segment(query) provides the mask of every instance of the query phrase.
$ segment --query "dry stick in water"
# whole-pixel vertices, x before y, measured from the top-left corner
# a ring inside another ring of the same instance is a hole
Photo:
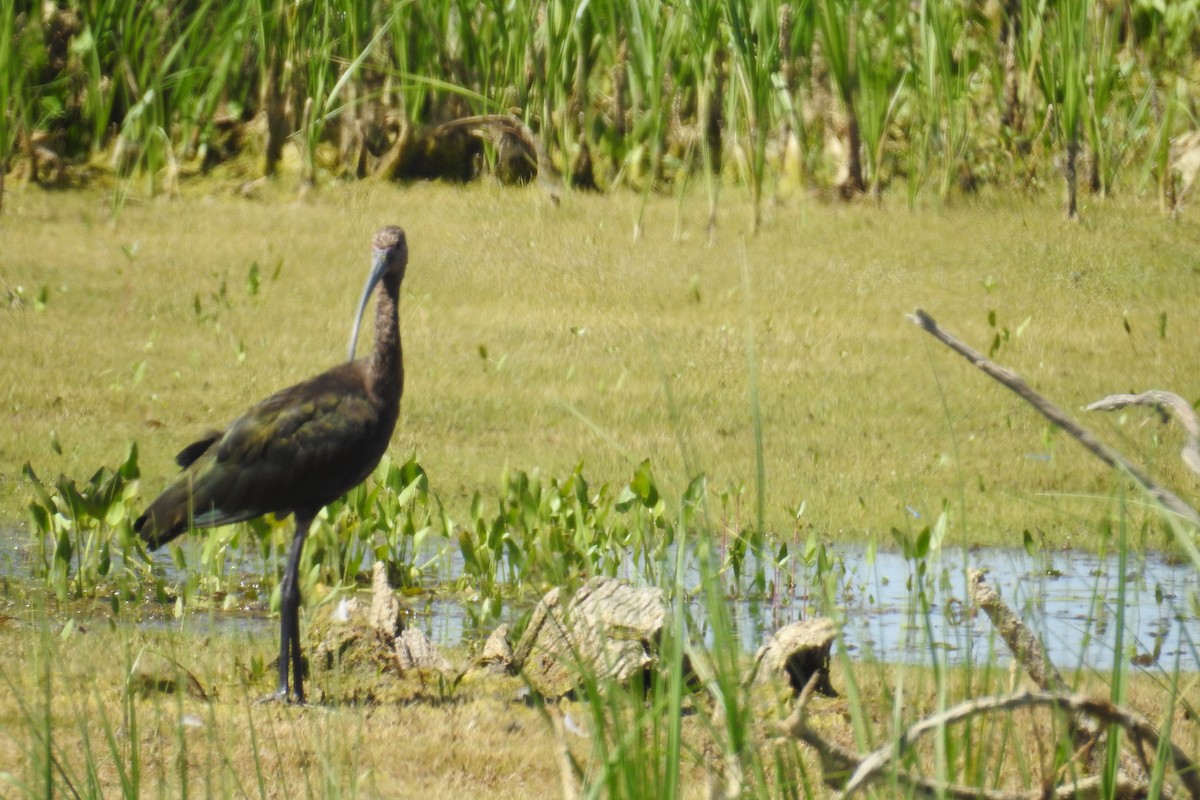
[[[1034,407],[1045,417],[1069,433],[1088,450],[1111,467],[1118,468],[1128,473],[1165,509],[1185,519],[1194,526],[1200,527],[1200,513],[1172,492],[1158,484],[1136,465],[1121,454],[1103,444],[1090,432],[1070,419],[1064,412],[1034,391],[1015,373],[994,363],[975,350],[940,328],[932,317],[919,308],[908,318],[927,332],[965,358],[982,371],[1008,388]]]
[[[971,596],[975,605],[984,611],[1010,650],[1038,688],[1044,691],[1066,691],[1068,687],[1061,675],[1046,656],[1042,642],[1007,605],[986,581],[982,571],[970,569],[968,583]],[[1072,717],[1068,722],[1070,732],[1079,756],[1086,762],[1089,754],[1096,752],[1095,746],[1103,737],[1104,731],[1094,720]],[[1140,765],[1126,753],[1121,753],[1118,779],[1123,779],[1131,786],[1143,786],[1148,779],[1149,765],[1143,756]]]
[[[1160,390],[1150,390],[1137,395],[1121,394],[1109,396],[1086,407],[1087,411],[1107,411],[1116,410],[1132,405],[1150,406],[1156,408],[1164,418],[1164,423],[1169,418],[1165,410],[1172,411],[1185,431],[1185,443],[1180,454],[1185,465],[1195,473],[1200,474],[1200,418],[1190,404],[1183,398],[1176,394]]]
[[[981,570],[969,570],[969,590],[975,605],[984,611],[1011,651],[1036,685],[1043,690],[1061,690],[1066,688],[1066,684],[1058,671],[1046,656],[1041,641],[1003,601],[985,580]]]

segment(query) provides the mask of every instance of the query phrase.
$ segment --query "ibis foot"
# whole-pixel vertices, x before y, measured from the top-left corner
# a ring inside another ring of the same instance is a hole
[[[278,704],[293,705],[303,707],[309,705],[303,696],[294,695],[287,687],[281,687],[275,691],[259,698],[255,703],[260,705],[280,703]]]

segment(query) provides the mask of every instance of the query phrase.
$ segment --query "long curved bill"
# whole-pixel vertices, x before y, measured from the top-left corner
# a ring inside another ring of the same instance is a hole
[[[387,252],[380,250],[374,250],[372,258],[372,267],[361,297],[351,335],[348,352],[348,360],[353,361],[355,357],[356,344],[363,316],[372,292],[383,277],[387,270]]]

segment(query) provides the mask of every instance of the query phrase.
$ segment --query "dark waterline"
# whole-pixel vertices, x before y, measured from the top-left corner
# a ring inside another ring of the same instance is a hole
[[[914,564],[895,551],[880,551],[870,561],[862,546],[840,546],[831,553],[839,577],[836,611],[844,620],[842,645],[857,658],[869,657],[888,663],[928,664],[935,658],[950,664],[1008,663],[1011,657],[984,614],[971,615],[966,586],[966,569],[985,569],[987,581],[1044,641],[1051,661],[1060,668],[1112,669],[1118,642],[1123,659],[1166,671],[1200,672],[1200,574],[1190,562],[1172,562],[1156,554],[1129,557],[1122,581],[1119,558],[1083,552],[1038,553],[1032,556],[1020,549],[982,548],[969,551],[949,550],[926,560],[925,580],[916,581]],[[817,614],[822,606],[813,598],[818,589],[798,575],[794,592],[777,592],[771,600],[727,600],[740,643],[752,653],[773,630],[789,622]],[[475,635],[466,606],[457,599],[433,593],[406,599],[411,621],[440,646],[456,646]],[[274,631],[276,623],[264,614],[211,612],[153,624],[208,628],[248,633]],[[0,529],[0,573],[23,575],[21,549],[28,541],[24,532]],[[441,555],[437,581],[450,581],[462,573],[462,561],[457,549],[448,549]],[[485,632],[525,611],[506,605],[499,620],[484,621]],[[179,579],[167,553],[154,557],[169,581]],[[688,614],[705,630],[702,602],[692,601]],[[1119,593],[1125,584],[1124,627],[1118,628]],[[690,589],[699,583],[698,573],[689,575]]]

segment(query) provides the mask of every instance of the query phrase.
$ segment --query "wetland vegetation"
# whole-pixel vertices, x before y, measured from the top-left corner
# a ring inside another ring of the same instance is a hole
[[[1194,535],[1012,395],[933,343],[904,317],[919,305],[1189,499],[1197,481],[1178,458],[1183,433],[1145,410],[1084,416],[1083,406],[1108,395],[1161,387],[1194,401],[1200,223],[1179,199],[1195,115],[1196,2],[846,2],[379,4],[374,3],[0,3],[0,396],[6,421],[0,432],[0,795],[24,797],[572,797],[561,759],[574,758],[579,797],[824,797],[818,758],[777,728],[788,708],[741,681],[748,655],[736,608],[749,607],[775,620],[870,613],[879,591],[843,560],[899,552],[905,622],[921,664],[882,664],[868,646],[837,648],[832,681],[844,696],[813,712],[824,734],[862,754],[893,741],[916,720],[1020,683],[998,658],[959,661],[950,632],[974,624],[955,588],[993,545],[1039,554],[1094,550],[1136,581],[1151,550],[1200,574]],[[439,642],[464,661],[501,620],[518,632],[542,592],[604,574],[662,587],[672,603],[657,670],[643,693],[599,685],[584,672],[580,697],[551,707],[513,702],[522,682],[414,681],[408,703],[297,708],[255,705],[271,687],[272,628],[252,621],[278,608],[278,578],[289,525],[271,518],[185,538],[158,564],[145,559],[129,527],[174,473],[174,450],[263,396],[341,359],[369,232],[388,222],[405,226],[412,256],[400,307],[408,384],[389,458],[366,484],[330,506],[313,528],[302,571],[309,614],[353,592],[378,559],[418,620],[439,603],[465,609],[461,641]],[[1189,754],[1200,752],[1198,653],[1200,590],[1148,587],[1185,658],[1129,634],[1126,583],[1099,580],[1079,610],[1085,648],[1108,658],[1063,663],[1069,688],[1135,710]],[[1026,797],[1081,774],[1065,713],[1020,711],[942,727],[893,762],[879,796],[906,791],[899,772]],[[1097,796],[1122,797],[1116,729],[1101,755]],[[1148,760],[1146,787],[1184,792],[1163,745]],[[184,670],[189,688],[143,680],[142,664],[155,657]],[[706,651],[710,670],[698,689],[684,667],[690,647]],[[1035,595],[1021,610],[1043,634],[1054,627]],[[483,141],[441,125],[483,114]],[[537,173],[552,193],[508,187]]]
[[[174,554],[175,572],[148,572],[129,536],[129,522],[174,471],[171,456],[181,439],[239,411],[247,401],[341,358],[361,260],[345,248],[385,219],[405,221],[412,258],[401,309],[409,384],[389,466],[327,513],[313,531],[305,596],[329,603],[380,557],[419,610],[431,596],[468,608],[465,649],[549,587],[607,571],[671,585],[676,552],[713,554],[720,599],[738,595],[785,604],[783,616],[839,611],[838,544],[909,548],[915,588],[945,579],[935,553],[983,544],[1128,552],[1175,550],[1169,525],[1110,472],[996,385],[925,342],[903,313],[922,304],[1071,410],[1117,390],[1186,385],[1197,276],[1190,260],[1198,230],[1141,203],[1112,200],[1090,210],[1084,226],[1064,223],[1049,202],[984,200],[916,214],[906,209],[828,205],[800,198],[773,206],[763,231],[707,239],[703,197],[651,198],[634,241],[635,210],[624,198],[577,194],[553,208],[533,189],[351,186],[297,200],[199,197],[129,203],[114,226],[101,193],[16,193],[1,224],[12,255],[5,265],[5,377],[13,425],[4,432],[6,517],[26,522],[34,546],[8,556],[5,676],[28,702],[5,712],[26,732],[6,744],[16,754],[55,730],[55,747],[143,714],[142,752],[125,738],[93,739],[84,763],[49,767],[50,774],[11,773],[31,793],[48,784],[122,786],[118,768],[143,770],[141,792],[171,797],[204,783],[210,796],[274,795],[254,781],[298,781],[320,797],[306,752],[337,763],[329,777],[345,795],[382,796],[430,779],[380,765],[371,727],[471,731],[432,738],[485,750],[505,704],[469,688],[409,709],[342,710],[314,718],[236,708],[270,684],[271,628],[210,627],[204,620],[269,606],[288,527],[268,520],[190,538]],[[1178,463],[1179,431],[1135,410],[1087,422],[1184,494],[1192,479]],[[120,677],[143,649],[187,655],[183,660],[220,703],[119,694]],[[1117,647],[1115,684],[1152,719],[1174,707],[1187,737],[1189,712],[1169,699],[1195,692],[1195,678],[1162,663],[1146,674],[1129,672],[1130,643]],[[994,666],[906,673],[916,695],[1001,689]],[[446,773],[491,797],[523,794],[521,780],[495,777],[480,753],[447,757]],[[687,753],[733,744],[703,722],[711,707],[683,716]],[[553,728],[533,710],[518,711],[520,730],[539,729],[527,746],[553,765]],[[850,707],[870,714],[893,684],[858,674],[868,684]],[[79,660],[98,636],[123,657],[102,667]],[[245,735],[264,737],[254,758],[223,732],[250,719]],[[442,549],[461,558],[462,572],[443,582],[438,559],[420,555]],[[680,780],[697,792],[705,762],[686,757]],[[638,769],[663,769],[665,753],[651,749],[634,758]],[[596,723],[637,706],[567,712]],[[1186,633],[1197,599],[1172,596]],[[761,759],[781,758],[744,718]],[[166,629],[128,626],[148,616],[164,618]],[[773,794],[776,777],[747,779]],[[835,676],[864,668],[844,657]],[[514,746],[512,773],[531,755]],[[585,764],[595,738],[575,743]],[[819,791],[818,767],[807,761],[812,791]],[[364,743],[352,757],[341,737]],[[739,635],[724,644],[745,656]],[[1101,680],[1086,666],[1077,681]]]
[[[14,166],[23,180],[59,186],[116,176],[115,205],[131,190],[177,193],[183,180],[200,173],[244,183],[283,171],[311,186],[335,179],[439,177],[467,181],[485,168],[509,183],[531,178],[587,189],[633,188],[644,193],[704,185],[710,225],[716,222],[723,182],[734,181],[750,190],[749,220],[757,228],[765,202],[783,187],[801,185],[852,197],[866,193],[945,199],[986,186],[1021,192],[1066,187],[1068,214],[1077,215],[1081,197],[1137,192],[1157,194],[1169,206],[1194,177],[1195,59],[1200,4],[1195,0],[1008,0],[1004,2],[804,0],[578,2],[387,3],[363,0],[324,3],[263,0],[226,7],[208,0],[156,0],[132,6],[111,0],[38,4],[7,0],[0,9],[0,109],[0,179]],[[484,116],[468,125],[445,124]]]

